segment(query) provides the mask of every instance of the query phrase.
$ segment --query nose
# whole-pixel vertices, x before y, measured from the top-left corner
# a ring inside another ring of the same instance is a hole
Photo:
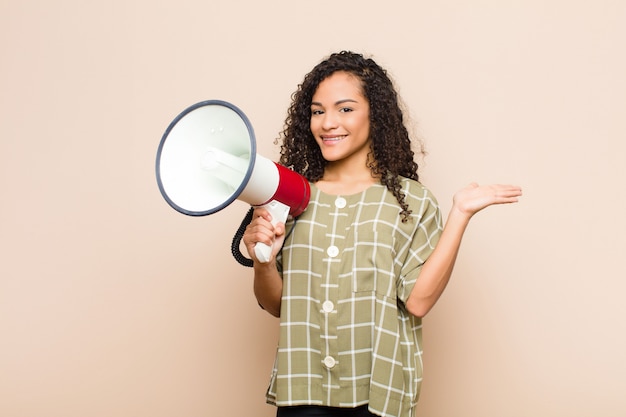
[[[323,114],[322,127],[325,130],[330,130],[334,129],[338,127],[338,121],[336,115],[332,112],[326,112]]]

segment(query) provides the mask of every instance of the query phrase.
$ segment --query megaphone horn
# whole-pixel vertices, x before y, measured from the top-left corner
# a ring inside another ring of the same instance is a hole
[[[156,176],[160,192],[169,205],[180,213],[192,216],[204,216],[218,212],[237,199],[254,206],[268,207],[274,223],[285,222],[289,215],[296,217],[306,209],[310,198],[310,187],[308,181],[299,174],[256,153],[256,143],[253,129],[249,120],[241,110],[232,104],[221,100],[209,100],[197,103],[187,108],[172,121],[163,136],[158,148],[156,163]],[[261,262],[268,262],[272,248],[258,243],[254,253]]]

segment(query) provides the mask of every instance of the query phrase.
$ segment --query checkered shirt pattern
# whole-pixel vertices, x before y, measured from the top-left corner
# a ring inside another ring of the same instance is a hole
[[[436,245],[442,230],[440,210],[434,196],[418,182],[403,178],[401,184],[412,213],[409,221],[402,224],[398,201],[384,185],[377,184],[356,195],[338,196],[325,194],[312,184],[310,205],[294,224],[288,221],[287,229],[295,228],[286,241],[277,261],[283,276],[283,294],[281,304],[280,339],[267,397],[268,403],[285,406],[310,404],[338,407],[354,407],[368,403],[371,412],[381,416],[410,417],[418,398],[422,376],[421,319],[409,314],[404,305],[424,263]]]

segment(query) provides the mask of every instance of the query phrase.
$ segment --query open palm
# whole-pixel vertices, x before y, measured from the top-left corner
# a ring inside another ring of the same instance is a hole
[[[479,185],[476,183],[472,183],[455,193],[452,206],[464,214],[471,216],[483,209],[491,205],[498,204],[505,204],[517,202],[522,194],[521,187],[513,185],[492,184],[490,185]]]

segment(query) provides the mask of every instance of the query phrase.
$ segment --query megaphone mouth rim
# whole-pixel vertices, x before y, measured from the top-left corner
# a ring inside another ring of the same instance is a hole
[[[188,107],[175,117],[169,125],[164,133],[158,146],[156,162],[156,176],[159,189],[163,197],[170,206],[181,213],[191,216],[204,216],[216,213],[229,205],[243,192],[249,181],[255,165],[256,159],[256,140],[253,128],[251,122],[242,110],[234,104],[223,100],[213,99],[198,102]],[[230,197],[217,206],[208,210],[196,211],[183,208],[174,202],[167,193],[161,177],[161,160],[163,148],[166,141],[171,132],[181,119],[193,111],[211,105],[217,105],[226,107],[235,112],[241,118],[245,125],[248,132],[248,137],[250,144],[250,159],[248,167],[244,177],[240,184]]]

